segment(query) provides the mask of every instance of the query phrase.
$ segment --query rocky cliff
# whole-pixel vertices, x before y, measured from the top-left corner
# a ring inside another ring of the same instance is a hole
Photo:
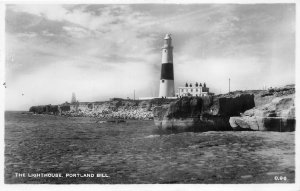
[[[246,94],[231,94],[227,95],[217,96],[195,97],[185,97],[173,102],[168,105],[164,106],[156,107],[153,109],[154,121],[156,125],[161,129],[168,129],[176,131],[187,130],[197,131],[218,130],[232,130],[232,129],[229,123],[229,118],[232,116],[238,116],[240,113],[245,111],[254,107],[254,95]]]
[[[295,97],[294,93],[295,91],[294,87],[283,87],[285,88],[272,89],[266,92],[261,93],[257,95],[257,99],[260,104],[253,108],[244,112],[238,117],[230,117],[230,123],[231,127],[236,130],[248,130],[271,131],[294,131],[295,129],[296,118],[295,117],[295,107],[294,103],[295,101]]]
[[[293,85],[285,86],[285,87],[266,90],[259,90],[237,91],[226,94],[208,97],[190,98],[186,97],[164,106],[156,107],[153,109],[154,121],[156,125],[159,129],[182,130],[186,131],[229,130],[249,130],[272,131],[294,131],[296,122],[295,115],[294,95],[295,89]]]

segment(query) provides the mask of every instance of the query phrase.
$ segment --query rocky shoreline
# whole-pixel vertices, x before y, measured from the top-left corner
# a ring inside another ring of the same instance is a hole
[[[258,90],[246,91],[238,91],[227,94],[215,96],[197,97],[184,97],[171,103],[170,105],[155,107],[153,111],[155,124],[159,129],[177,131],[227,131],[238,130],[273,131],[283,132],[286,131],[294,131],[296,120],[295,115],[294,94],[296,89],[292,86],[288,86],[281,88],[271,89],[267,91]]]
[[[152,111],[146,111],[146,110],[142,108],[138,108],[136,109],[118,109],[117,111],[109,110],[94,110],[96,111],[89,110],[77,111],[79,112],[74,111],[70,111],[62,112],[61,116],[76,117],[94,117],[102,119],[123,119],[142,120],[151,120],[153,119],[153,115]]]
[[[154,120],[155,125],[160,129],[203,131],[245,130],[276,131],[294,131],[296,122],[294,101],[295,88],[292,84],[281,88],[277,88],[266,90],[259,90],[237,91],[215,96],[195,97],[185,97],[173,100],[160,98],[149,100],[127,100],[116,98],[109,101],[89,103],[82,104],[82,103],[54,105],[36,106],[31,107],[29,111],[38,114],[50,114],[71,117],[92,117],[107,120],[115,119],[126,120]]]
[[[89,103],[83,105],[79,103],[70,104],[66,103],[59,105],[48,105],[32,106],[28,111],[37,114],[44,114],[57,115],[71,117],[93,117],[103,119],[117,119],[140,120],[153,120],[153,108],[164,105],[168,105],[175,100],[170,99],[158,98],[150,100],[127,100],[116,98],[109,101],[97,102],[93,103],[93,107],[89,107]]]

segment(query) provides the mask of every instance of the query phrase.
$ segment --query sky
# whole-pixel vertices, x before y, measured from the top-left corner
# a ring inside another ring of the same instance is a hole
[[[5,79],[7,87],[5,91],[5,110],[28,110],[31,105],[60,104],[66,101],[70,102],[73,91],[79,101],[102,101],[114,97],[133,98],[134,90],[136,97],[145,97],[158,96],[161,65],[161,48],[163,44],[163,39],[166,33],[172,33],[174,52],[174,68],[175,88],[182,86],[186,83],[205,82],[212,92],[216,94],[228,92],[228,79],[231,78],[231,90],[261,89],[265,86],[270,87],[277,87],[295,83],[295,4],[128,4],[124,5],[118,4],[71,5],[47,4],[36,5],[28,4],[6,5],[5,32],[5,49],[6,53],[5,68]]]

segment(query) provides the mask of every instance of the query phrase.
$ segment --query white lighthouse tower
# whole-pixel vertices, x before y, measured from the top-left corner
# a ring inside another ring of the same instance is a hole
[[[164,44],[162,48],[162,60],[161,75],[160,82],[159,97],[173,97],[175,96],[174,81],[173,62],[173,50],[171,34],[166,34],[165,38],[164,39]]]

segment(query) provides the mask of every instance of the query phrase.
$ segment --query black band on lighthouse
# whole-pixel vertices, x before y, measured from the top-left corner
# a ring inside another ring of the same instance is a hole
[[[163,65],[162,63],[161,72],[161,79],[172,80],[174,80],[173,65],[173,63],[164,63]]]

